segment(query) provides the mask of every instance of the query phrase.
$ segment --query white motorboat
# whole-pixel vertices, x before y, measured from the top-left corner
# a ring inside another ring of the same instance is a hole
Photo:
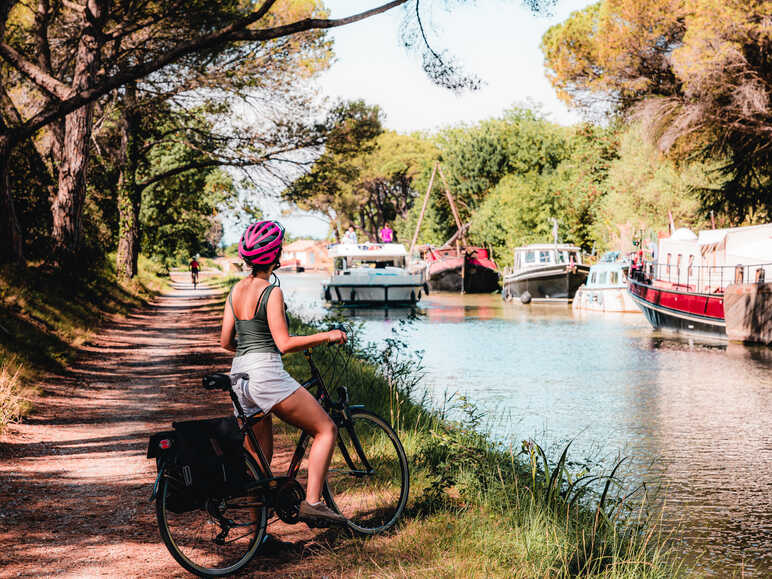
[[[363,244],[340,244],[329,247],[329,255],[333,262],[333,272],[331,277],[323,286],[322,293],[325,300],[333,304],[370,306],[375,305],[413,305],[419,301],[425,288],[424,276],[419,273],[409,273],[406,269],[407,252],[403,244],[391,243],[376,244],[367,243]]]
[[[585,283],[577,290],[573,302],[573,309],[600,312],[633,313],[640,313],[640,311],[627,291],[628,281],[629,262],[621,259],[621,252],[607,252],[598,263],[590,267],[589,275]]]

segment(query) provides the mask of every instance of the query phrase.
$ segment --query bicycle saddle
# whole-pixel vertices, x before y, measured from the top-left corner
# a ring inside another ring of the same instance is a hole
[[[217,390],[228,391],[238,380],[242,379],[249,380],[249,376],[245,373],[239,373],[232,375],[221,373],[214,373],[203,377],[203,387],[208,390]]]

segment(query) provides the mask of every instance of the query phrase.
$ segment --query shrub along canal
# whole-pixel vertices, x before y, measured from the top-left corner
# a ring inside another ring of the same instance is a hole
[[[563,445],[573,439],[570,454],[579,463],[584,459],[613,461],[618,455],[630,456],[629,479],[662,488],[660,495],[665,501],[665,522],[693,566],[706,575],[724,576],[744,570],[746,576],[767,576],[772,570],[772,349],[683,341],[655,334],[640,315],[578,316],[564,305],[530,306],[503,304],[499,295],[466,295],[433,294],[420,301],[417,318],[401,334],[410,350],[423,350],[426,374],[423,383],[437,405],[453,392],[464,396],[488,415],[489,425],[496,437],[516,443],[530,437],[549,449],[555,459]],[[282,285],[295,312],[311,318],[325,313],[319,290],[323,274],[281,274]],[[360,310],[346,313],[363,323],[364,339],[382,343],[409,316],[405,310]]]

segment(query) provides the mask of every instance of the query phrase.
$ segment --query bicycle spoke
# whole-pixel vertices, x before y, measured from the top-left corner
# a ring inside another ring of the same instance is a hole
[[[159,494],[157,509],[162,538],[173,556],[186,569],[194,574],[217,575],[232,573],[244,566],[255,553],[265,532],[266,509],[264,500],[257,496],[236,497],[230,500],[212,499],[187,507],[178,503],[175,508],[184,512],[173,512],[166,503],[174,491],[169,480],[165,480]],[[250,475],[257,480],[259,471],[251,458],[245,458]],[[176,487],[178,492],[185,487]],[[261,492],[256,489],[250,492]]]
[[[326,497],[349,521],[351,527],[360,532],[370,534],[383,531],[395,524],[405,506],[409,488],[407,460],[397,437],[382,419],[364,410],[353,410],[351,424],[342,426],[339,431],[339,444],[333,457],[325,487]]]

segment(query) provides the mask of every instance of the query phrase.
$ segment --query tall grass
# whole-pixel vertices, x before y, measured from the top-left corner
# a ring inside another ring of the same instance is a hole
[[[22,393],[21,367],[16,364],[14,359],[4,360],[0,365],[0,434],[9,423],[17,421],[23,416],[30,407],[29,403]]]

